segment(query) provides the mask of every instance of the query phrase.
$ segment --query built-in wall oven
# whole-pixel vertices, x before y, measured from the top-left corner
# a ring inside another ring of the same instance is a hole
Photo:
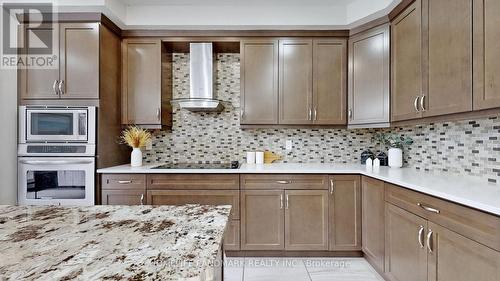
[[[23,205],[94,205],[95,174],[96,116],[96,107],[48,106],[21,106],[19,112],[18,180],[18,204]]]

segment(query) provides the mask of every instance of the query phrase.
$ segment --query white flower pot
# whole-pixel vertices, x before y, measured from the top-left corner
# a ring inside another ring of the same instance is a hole
[[[388,152],[388,165],[392,168],[401,168],[403,165],[403,153],[402,149],[398,148],[390,148]]]
[[[134,167],[138,167],[142,166],[142,152],[140,148],[133,148],[132,152],[131,153],[131,166]]]

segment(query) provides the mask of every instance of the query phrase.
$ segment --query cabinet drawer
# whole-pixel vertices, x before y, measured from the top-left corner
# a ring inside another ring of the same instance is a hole
[[[179,205],[190,204],[213,205],[232,205],[231,216],[231,220],[239,220],[240,216],[239,199],[239,191],[235,190],[147,190],[147,203],[150,205]]]
[[[146,176],[143,174],[102,174],[102,189],[128,189],[141,190],[145,189],[146,185]]]
[[[173,190],[177,189],[182,190],[197,190],[201,189],[206,190],[206,189],[213,190],[228,190],[232,189],[237,190],[239,189],[239,176],[236,174],[233,175],[229,174],[156,174],[156,175],[147,175],[147,187],[151,190],[156,190],[169,189]]]
[[[141,205],[146,204],[146,193],[145,189],[143,190],[125,190],[119,189],[121,190],[102,190],[102,204],[105,205]]]
[[[241,189],[251,189],[255,190],[262,189],[298,189],[302,190],[313,189],[319,190],[328,189],[328,175],[301,175],[279,174],[250,174],[246,175],[241,175]]]
[[[228,222],[228,225],[224,235],[224,250],[233,251],[239,251],[240,249],[240,221],[238,220],[233,220]]]
[[[385,199],[386,201],[447,228],[478,242],[497,250],[500,250],[500,217],[495,216],[460,205],[390,184],[386,184]]]

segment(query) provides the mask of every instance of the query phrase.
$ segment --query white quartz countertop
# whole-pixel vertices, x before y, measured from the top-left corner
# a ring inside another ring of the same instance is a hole
[[[205,281],[214,279],[219,253],[231,206],[184,205],[180,206],[93,206],[89,207],[11,206],[0,206],[0,280],[188,280]]]
[[[212,173],[261,174],[359,174],[368,176],[410,189],[434,196],[500,216],[500,185],[487,182],[483,180],[465,176],[449,175],[445,173],[439,175],[408,168],[397,169],[385,167],[380,167],[378,171],[368,171],[364,165],[354,164],[331,164],[297,163],[279,163],[275,164],[253,165],[244,164],[238,169],[151,169],[159,164],[139,167],[132,167],[128,165],[117,166],[98,170],[98,173],[122,173],[126,174],[135,173],[143,174],[156,173],[162,174],[169,173]]]

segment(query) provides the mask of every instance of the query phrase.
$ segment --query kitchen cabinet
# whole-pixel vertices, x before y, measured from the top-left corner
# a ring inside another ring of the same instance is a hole
[[[313,112],[313,123],[319,125],[346,125],[347,72],[346,74],[347,56],[347,44],[345,39],[318,39],[313,41]]]
[[[99,99],[99,93],[100,63],[99,50],[100,46],[99,37],[100,32],[98,23],[55,23],[50,25],[43,24],[38,26],[33,26],[27,25],[22,27],[22,32],[23,40],[32,40],[35,33],[39,36],[56,36],[54,42],[59,44],[53,45],[54,53],[59,57],[54,66],[48,69],[41,69],[29,68],[20,70],[20,97],[27,100],[36,99]]]
[[[388,203],[386,203],[385,216],[386,216],[385,235],[385,273],[389,280],[396,281],[420,281],[427,280],[427,250],[425,246],[425,231],[427,228],[427,221],[420,217]]]
[[[240,44],[241,60],[240,59],[241,91],[241,115],[240,124],[278,124],[278,40],[270,39],[255,39],[253,40],[242,40]]]
[[[474,89],[473,94],[474,98],[473,105],[473,110],[479,110],[500,107],[500,49],[498,45],[500,41],[500,17],[497,16],[500,12],[500,1],[489,0],[474,1],[473,12],[474,12],[473,19],[473,34],[474,38],[473,47],[474,55],[473,59],[474,65],[473,78],[473,82]]]
[[[429,222],[428,227],[428,237],[427,241],[428,255],[428,281],[446,281],[448,280],[461,281],[475,280],[480,281],[489,281],[500,280],[500,252],[496,251],[434,223]]]
[[[324,190],[285,190],[285,250],[328,250],[328,191]]]
[[[171,126],[172,116],[172,110],[169,103],[171,98],[171,88],[167,81],[170,81],[168,77],[172,73],[162,70],[171,64],[171,56],[165,53],[163,45],[160,39],[124,39],[122,43],[122,123],[128,125],[133,124],[148,128],[160,128],[163,126]]]
[[[359,175],[336,175],[330,177],[329,204],[329,250],[334,251],[361,251],[361,181]]]
[[[295,189],[302,190],[316,189],[321,190],[321,189],[326,190],[329,188],[329,179],[328,175],[288,174],[245,174],[247,175],[240,175],[241,189],[247,189],[258,190],[262,189],[289,190]]]
[[[235,174],[152,174],[148,176],[147,185],[149,190],[185,190],[239,190],[239,175]]]
[[[420,118],[423,116],[418,103],[424,92],[423,86],[424,84],[424,71],[422,63],[423,56],[422,43],[422,31],[423,27],[422,16],[422,0],[417,0],[409,6],[391,22],[391,62],[392,66],[391,71],[391,115],[392,121],[399,121]]]
[[[390,111],[389,113],[390,101],[389,95],[390,87],[390,75],[389,71],[390,61],[390,40],[389,35],[390,31],[389,24],[385,24],[354,35],[349,40],[349,77],[348,110],[348,125],[351,127],[388,127],[390,120]]]
[[[146,196],[145,198],[146,191],[141,189],[135,190],[102,190],[102,204],[105,205],[142,205],[146,204]]]
[[[146,204],[146,176],[141,174],[134,175],[120,174],[105,174],[101,176],[101,199],[103,205],[141,205]]]
[[[380,272],[384,272],[384,265],[385,223],[385,217],[384,182],[378,180],[363,176],[361,181],[362,223],[362,250],[369,262]]]
[[[284,190],[241,190],[241,250],[284,250],[285,246],[284,237],[285,224],[284,217]]]
[[[239,251],[240,249],[240,221],[238,220],[231,220],[230,222],[229,220],[224,236],[224,241],[223,243],[224,247],[224,251]]]
[[[313,44],[312,40],[306,39],[291,39],[289,40],[280,40],[279,45],[279,124],[311,124],[313,119],[313,99],[312,95],[313,87],[313,62],[312,58],[313,50]]]
[[[427,25],[428,39],[428,89],[421,102],[424,117],[472,111],[472,40],[473,32],[472,27],[473,7],[473,0],[443,0],[437,1],[423,0],[428,8],[426,14],[428,21]]]

